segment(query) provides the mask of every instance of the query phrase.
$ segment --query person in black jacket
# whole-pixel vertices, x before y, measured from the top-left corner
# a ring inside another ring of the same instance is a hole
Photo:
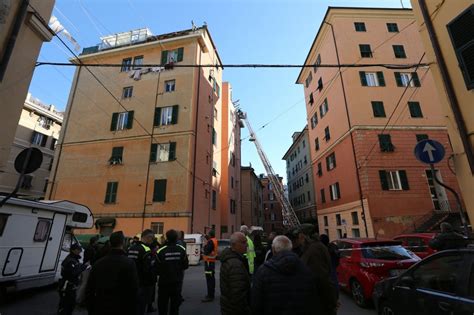
[[[455,232],[451,224],[447,222],[443,222],[440,226],[441,232],[434,237],[429,243],[430,247],[434,249],[439,251],[451,249],[455,249],[462,248],[466,247],[467,243],[466,238],[462,235]]]
[[[82,248],[77,244],[72,244],[70,248],[70,253],[64,260],[61,265],[61,278],[59,282],[59,292],[60,298],[58,310],[58,315],[70,315],[73,313],[76,303],[76,292],[80,282],[81,273],[87,268],[87,265],[80,263]]]
[[[86,303],[89,315],[113,315],[117,314],[126,315],[132,315],[136,314],[136,309],[138,289],[138,275],[135,263],[128,257],[123,249],[124,237],[122,230],[111,234],[110,239],[111,249],[108,255],[97,261],[92,268],[87,282],[86,293]]]
[[[93,236],[89,241],[89,245],[85,248],[84,253],[84,257],[83,262],[84,264],[89,262],[92,265],[96,260],[98,251],[97,244],[98,238],[97,236]]]
[[[135,262],[138,274],[139,285],[137,307],[137,314],[141,315],[145,314],[146,306],[154,299],[153,295],[153,286],[156,282],[154,278],[156,275],[153,269],[156,268],[156,262],[150,248],[154,238],[153,230],[147,229],[141,233],[141,241],[135,242],[128,250],[128,257],[132,259]]]
[[[182,246],[176,244],[178,237],[178,233],[174,230],[170,230],[166,232],[167,243],[157,251],[157,256],[158,268],[157,268],[159,276],[158,287],[158,314],[163,315],[168,314],[168,304],[170,308],[169,314],[174,315],[179,313],[179,307],[181,303],[181,294],[180,290],[184,276],[184,270],[188,268],[188,260],[185,248]]]
[[[316,294],[316,284],[310,271],[292,250],[292,243],[290,239],[285,236],[278,236],[273,240],[272,247],[274,256],[263,264],[259,269],[254,277],[251,297],[252,305],[252,314],[269,314],[276,315],[280,314],[284,315],[288,314],[295,315],[307,315],[315,313],[315,304],[320,302],[315,300]]]

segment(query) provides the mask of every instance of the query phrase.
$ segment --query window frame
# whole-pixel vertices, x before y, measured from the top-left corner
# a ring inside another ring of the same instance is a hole
[[[383,101],[371,101],[372,109],[374,118],[386,118],[386,114],[385,112],[384,105]]]
[[[407,57],[406,52],[403,45],[392,45],[393,50],[395,58],[400,59],[406,59]]]
[[[171,93],[175,91],[176,89],[176,80],[174,79],[170,79],[172,80],[167,80],[163,83],[165,83],[165,93]],[[172,89],[170,88],[167,87],[172,87]]]
[[[365,32],[367,31],[366,28],[365,22],[354,22],[355,31],[358,32]]]
[[[33,241],[36,242],[45,242],[49,237],[52,225],[52,219],[44,218],[38,218],[37,224],[35,230],[33,237]],[[41,223],[47,223],[47,226],[45,232],[43,227],[41,227],[43,231],[38,231],[38,230],[40,227]],[[38,235],[36,235],[40,232],[44,233],[38,239]]]
[[[391,139],[391,135],[389,134],[378,134],[379,145],[381,152],[392,152],[396,149],[395,148]]]
[[[337,182],[335,183],[330,185],[330,192],[331,200],[334,201],[340,199],[341,197],[339,182]]]
[[[361,58],[373,58],[373,53],[371,49],[371,45],[369,44],[359,44],[359,49]]]
[[[122,64],[120,72],[127,72],[131,70],[132,68],[132,57],[122,58]],[[128,60],[128,64],[127,62]]]
[[[399,24],[391,22],[393,23],[386,23],[388,32],[394,33],[398,33],[399,31],[398,25]]]
[[[115,204],[117,199],[118,191],[118,186],[119,182],[117,181],[113,181],[115,182],[107,182],[105,198],[104,199],[104,204]]]
[[[136,56],[133,58],[132,69],[133,70],[141,69],[143,65],[144,57],[143,55],[138,55],[140,56]],[[138,64],[137,61],[140,61]]]
[[[420,102],[414,101],[408,101],[408,105],[411,118],[423,118],[423,113],[421,107]]]

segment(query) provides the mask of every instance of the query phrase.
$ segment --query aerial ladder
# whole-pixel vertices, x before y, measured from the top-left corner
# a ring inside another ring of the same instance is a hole
[[[239,119],[244,120],[246,126],[247,126],[250,136],[249,141],[254,142],[259,156],[262,162],[267,173],[268,178],[270,182],[273,187],[273,190],[277,199],[282,205],[282,209],[283,223],[285,227],[290,228],[299,226],[300,224],[299,220],[294,211],[290,203],[284,194],[284,190],[283,186],[278,177],[275,173],[272,167],[270,162],[262,148],[250,123],[247,118],[247,114],[239,109],[237,112]]]

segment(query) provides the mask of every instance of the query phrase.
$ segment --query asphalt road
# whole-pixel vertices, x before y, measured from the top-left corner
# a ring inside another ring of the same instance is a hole
[[[48,287],[44,288],[18,293],[10,296],[6,304],[0,306],[0,315],[29,315],[33,314],[42,315],[52,315],[56,313],[59,297],[54,287]],[[180,309],[180,314],[185,315],[201,315],[220,314],[219,299],[219,284],[218,280],[219,272],[217,271],[216,299],[210,303],[200,303],[206,292],[206,282],[204,276],[203,265],[200,266],[192,266],[186,271],[185,280],[183,287],[183,296],[185,300]],[[375,315],[374,309],[362,309],[356,306],[348,294],[341,293],[341,307],[337,315]],[[76,310],[74,315],[87,315],[86,311]],[[217,266],[216,270],[219,270],[219,266]]]

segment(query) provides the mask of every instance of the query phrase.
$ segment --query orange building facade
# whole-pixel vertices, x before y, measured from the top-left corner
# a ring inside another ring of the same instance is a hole
[[[437,178],[459,191],[455,177],[451,171],[448,158],[452,152],[445,121],[439,103],[436,99],[436,87],[426,59],[412,10],[406,9],[338,8],[330,7],[327,12],[305,62],[309,67],[303,68],[296,82],[304,85],[306,104],[309,140],[320,234],[325,232],[330,238],[375,236],[390,237],[402,232],[422,228],[431,229],[435,226],[424,227],[426,221],[436,216],[442,220],[455,215],[457,208],[453,196],[434,181],[428,166],[416,160],[413,151],[418,141],[428,138],[441,142],[446,150],[446,159],[437,165]],[[324,67],[324,65],[342,65],[339,67]],[[346,66],[356,64],[363,66]]]
[[[221,230],[221,212],[229,211],[228,204],[221,202],[224,177],[221,154],[227,154],[228,147],[222,140],[223,129],[237,129],[227,124],[238,124],[237,120],[231,121],[222,111],[223,103],[222,63],[206,26],[188,30],[155,36],[147,29],[143,29],[102,37],[102,44],[84,49],[76,63],[95,64],[121,64],[121,67],[77,67],[69,99],[63,133],[60,139],[47,194],[48,199],[65,199],[88,205],[97,220],[95,233],[101,231],[100,222],[112,222],[116,230],[122,230],[128,235],[134,235],[149,227],[159,234],[171,228],[191,233],[205,233],[210,229]],[[231,148],[240,155],[240,147],[238,142]],[[227,188],[227,194],[234,196],[232,189]]]
[[[263,210],[263,191],[264,187],[259,177],[255,174],[254,169],[250,166],[242,166],[241,169],[241,225],[254,226],[262,226],[264,221]]]

